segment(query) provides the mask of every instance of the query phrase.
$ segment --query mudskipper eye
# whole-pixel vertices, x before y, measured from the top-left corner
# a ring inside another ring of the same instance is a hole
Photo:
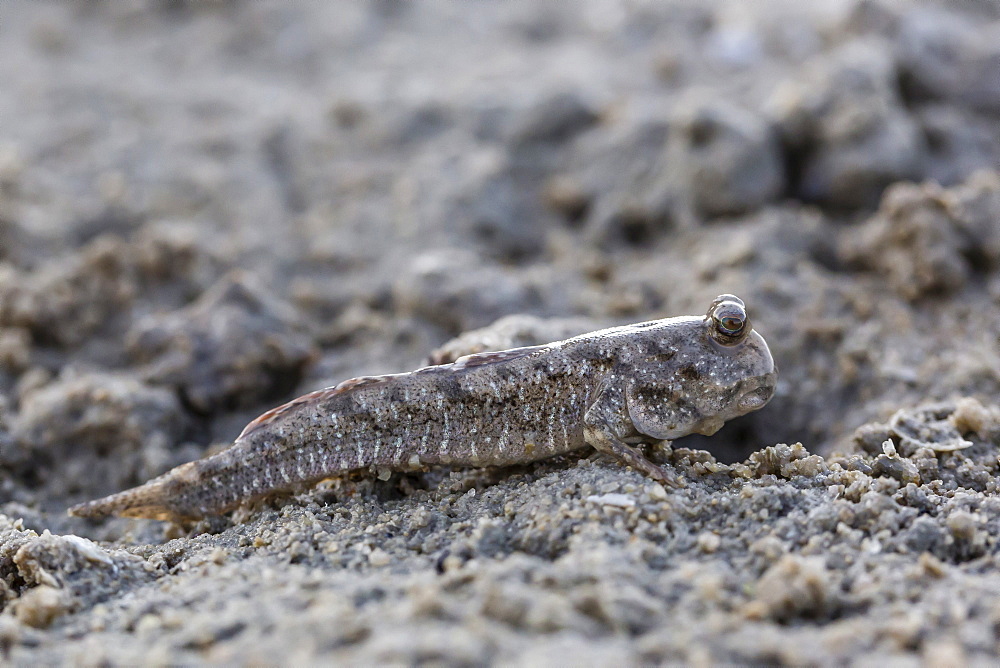
[[[744,321],[739,317],[730,315],[720,318],[718,325],[722,333],[732,336],[737,335],[742,329],[744,325]]]
[[[741,301],[734,297],[726,300],[727,295],[719,298],[712,308],[709,313],[714,330],[713,334],[715,339],[725,345],[734,345],[742,340],[749,329],[749,322],[745,308]]]

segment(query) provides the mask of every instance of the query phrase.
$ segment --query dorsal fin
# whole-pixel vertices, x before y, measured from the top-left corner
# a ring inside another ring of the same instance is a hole
[[[450,364],[445,366],[449,366],[454,369],[462,369],[496,363],[508,361],[528,356],[548,347],[545,345],[538,345],[498,351],[491,351],[471,354],[460,357]]]
[[[267,411],[249,423],[237,438],[239,440],[268,425],[272,424],[284,414],[305,404],[320,402],[341,394],[354,390],[383,383],[395,377],[405,376],[410,374],[389,374],[378,376],[364,376],[348,379],[335,386],[322,389],[301,396]],[[494,351],[471,354],[459,358],[450,364],[423,368],[411,373],[425,372],[436,373],[445,373],[449,370],[461,370],[525,357],[541,350],[548,346],[531,346],[498,351]]]
[[[236,440],[240,440],[256,430],[272,423],[283,414],[301,405],[309,402],[322,400],[323,397],[328,396],[334,391],[334,388],[327,388],[311,392],[296,398],[284,404],[280,405],[265,412],[247,424]]]
[[[334,396],[362,387],[379,384],[388,380],[393,375],[383,376],[364,376],[348,379],[335,386],[314,391],[301,396],[267,411],[256,418],[245,427],[236,440],[240,440],[255,431],[273,423],[284,414],[305,404],[321,402]]]
[[[333,387],[333,394],[343,393],[353,389],[383,383],[391,377],[399,374],[391,375],[369,376],[361,376],[345,380]]]

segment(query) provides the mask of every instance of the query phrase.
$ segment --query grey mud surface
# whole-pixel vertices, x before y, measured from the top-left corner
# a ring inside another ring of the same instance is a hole
[[[995,662],[1000,638],[1000,15],[996,3],[835,2],[807,12],[790,3],[458,3],[96,2],[3,4],[0,20],[0,440],[0,658],[16,664],[316,663],[561,664],[712,663],[956,665]],[[227,444],[252,417],[281,401],[352,376],[406,370],[468,350],[545,341],[602,325],[703,311],[723,291],[741,295],[783,374],[772,404],[709,437],[685,438],[661,454],[689,483],[675,492],[589,453],[524,467],[329,481],[312,490],[186,528],[130,519],[89,522],[66,517],[67,505],[127,487]]]

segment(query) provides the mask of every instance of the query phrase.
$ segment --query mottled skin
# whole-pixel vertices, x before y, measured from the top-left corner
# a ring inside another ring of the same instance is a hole
[[[172,520],[197,518],[230,510],[242,503],[353,471],[408,471],[435,465],[486,467],[520,464],[592,446],[654,479],[676,486],[673,476],[644,457],[634,444],[660,442],[693,433],[714,434],[727,420],[764,406],[773,394],[777,372],[764,338],[753,331],[738,297],[720,295],[704,317],[676,317],[598,331],[551,344],[467,356],[447,364],[394,375],[351,379],[337,386],[308,394],[264,414],[250,424],[227,451],[176,468],[136,488],[70,508],[70,514],[86,517],[116,515]]]

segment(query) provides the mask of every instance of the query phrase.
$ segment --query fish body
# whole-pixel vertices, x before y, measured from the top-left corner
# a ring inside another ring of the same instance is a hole
[[[676,477],[646,459],[634,445],[674,439],[692,433],[713,434],[727,420],[764,406],[773,394],[777,373],[766,342],[751,326],[742,301],[728,294],[715,299],[706,316],[673,317],[597,331],[550,344],[464,356],[450,363],[399,374],[355,378],[303,396],[271,410],[251,422],[228,450],[178,467],[139,487],[70,508],[70,514],[85,517],[116,515],[171,520],[192,519],[225,512],[244,503],[346,473],[421,470],[430,466],[478,467],[518,465],[593,446],[653,478],[676,486]]]

